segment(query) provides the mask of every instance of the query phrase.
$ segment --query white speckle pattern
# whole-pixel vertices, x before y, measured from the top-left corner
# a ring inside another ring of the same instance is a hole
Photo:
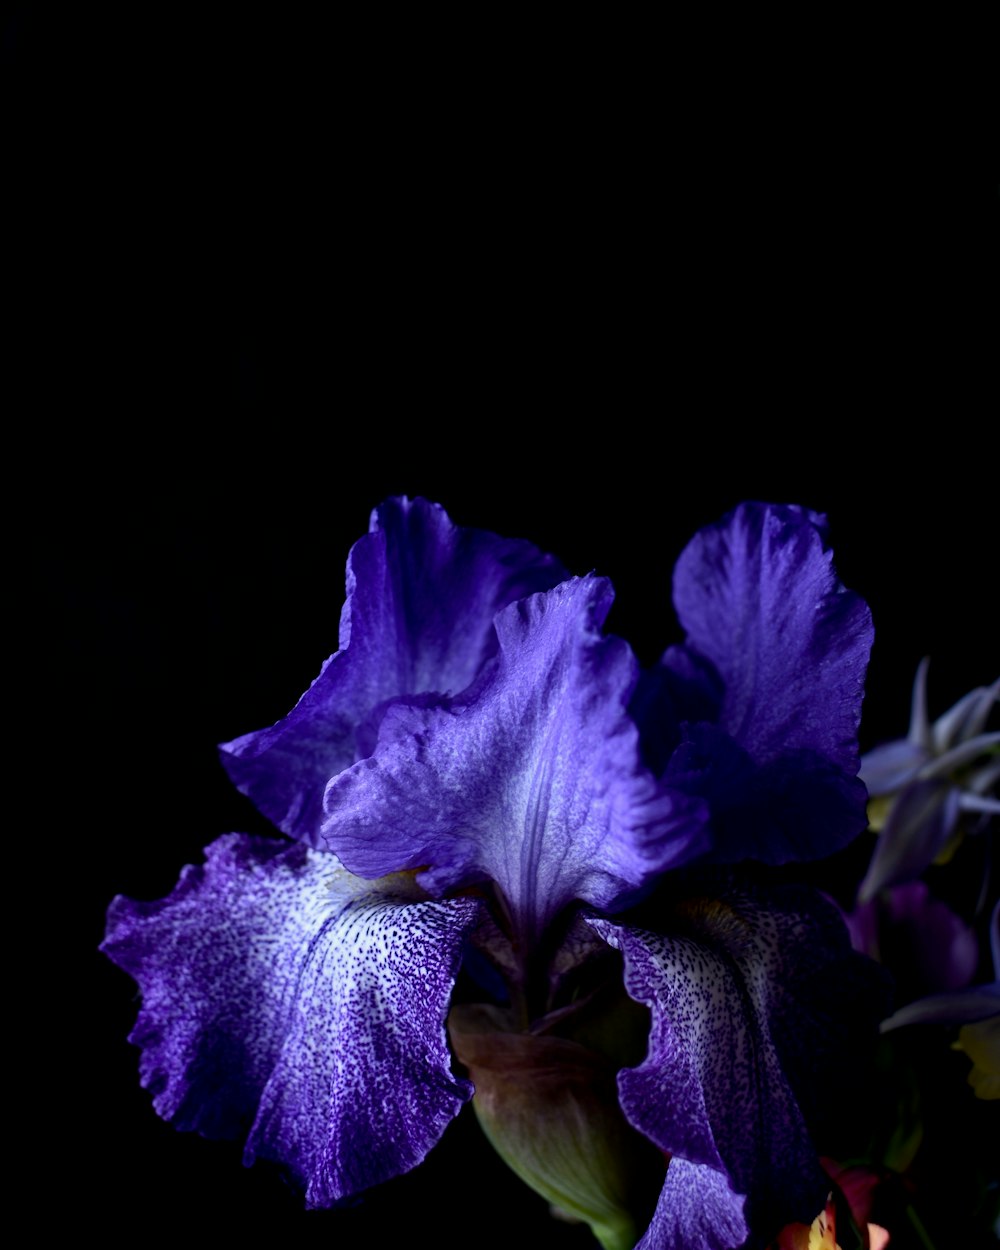
[[[743,1216],[744,1197],[733,1193],[723,1174],[711,1168],[676,1157],[669,1162],[666,1178],[654,1216],[636,1250],[736,1250],[744,1245],[749,1231]]]
[[[669,1154],[723,1174],[736,1194],[747,1195],[747,1219],[756,1228],[780,1211],[784,1222],[810,1219],[822,1206],[828,1185],[786,1074],[791,1055],[779,1054],[774,1030],[794,1027],[797,983],[823,973],[823,959],[813,960],[812,947],[827,935],[816,918],[790,904],[767,909],[758,900],[734,891],[722,901],[706,901],[687,910],[681,934],[661,935],[596,919],[588,921],[597,933],[625,956],[625,985],[632,998],[650,1007],[652,1019],[647,1058],[640,1066],[619,1073],[621,1104],[630,1121]],[[721,1187],[722,1209],[733,1209],[731,1188]],[[799,1023],[807,1029],[814,1023],[805,1011]]]
[[[143,1048],[139,1070],[157,1111],[179,1128],[227,1138],[250,1131],[246,1157],[269,1157],[290,1167],[312,1205],[323,1206],[407,1170],[421,1161],[472,1091],[468,1083],[453,1077],[444,1023],[466,931],[476,923],[476,900],[412,901],[396,893],[396,883],[361,882],[343,869],[333,856],[306,847],[232,834],[209,846],[205,867],[186,867],[174,892],[165,900],[144,904],[119,897],[111,906],[104,951],[139,982],[144,1001],[131,1040]]]

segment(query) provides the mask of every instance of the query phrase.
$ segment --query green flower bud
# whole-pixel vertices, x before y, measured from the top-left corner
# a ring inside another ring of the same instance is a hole
[[[626,1122],[618,1103],[614,1066],[608,1059],[568,1038],[533,1032],[515,1032],[508,1014],[495,1007],[476,1005],[454,1007],[448,1020],[451,1039],[458,1058],[467,1067],[476,1090],[473,1102],[479,1121],[493,1147],[518,1176],[562,1212],[587,1222],[605,1250],[631,1250],[647,1224],[663,1177],[664,1160],[655,1147]]]

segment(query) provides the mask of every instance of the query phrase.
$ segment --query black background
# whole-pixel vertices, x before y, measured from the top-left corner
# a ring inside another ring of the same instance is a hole
[[[19,324],[7,357],[13,408],[29,441],[7,472],[26,502],[14,535],[31,549],[29,627],[42,638],[39,750],[44,766],[28,849],[48,880],[41,907],[55,916],[55,958],[36,974],[55,1012],[37,1176],[68,1171],[76,1227],[113,1233],[178,1224],[217,1236],[279,1235],[298,1245],[429,1234],[435,1244],[587,1245],[585,1234],[545,1223],[544,1206],[495,1162],[463,1116],[424,1166],[351,1211],[308,1214],[274,1170],[241,1168],[238,1147],[179,1135],[156,1119],[136,1078],[133,983],[95,952],[111,896],[160,897],[218,833],[268,827],[223,776],[214,745],[283,716],[335,646],[345,558],[374,504],[390,493],[422,494],[443,503],[456,521],[531,539],[575,570],[609,574],[619,593],[610,623],[649,663],[676,634],[668,590],[672,563],[693,531],[747,497],[800,502],[828,512],[842,580],[868,597],[877,627],[863,745],[903,732],[915,664],[929,653],[934,709],[996,675],[995,379],[989,375],[996,266],[994,171],[960,145],[956,120],[917,106],[903,77],[886,91],[832,74],[810,92],[811,68],[733,78],[701,49],[704,77],[639,66],[615,83],[552,50],[520,74],[497,68],[477,43],[465,58],[411,51],[408,30],[356,33],[337,26],[154,17],[48,20],[20,12],[4,31],[17,207],[7,240]]]

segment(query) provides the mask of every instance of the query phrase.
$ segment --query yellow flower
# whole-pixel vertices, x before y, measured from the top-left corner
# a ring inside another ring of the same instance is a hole
[[[1000,1013],[987,1019],[963,1026],[960,1031],[958,1041],[954,1043],[954,1048],[968,1053],[973,1065],[968,1077],[968,1082],[973,1088],[977,1098],[988,1100],[1000,1100]]]

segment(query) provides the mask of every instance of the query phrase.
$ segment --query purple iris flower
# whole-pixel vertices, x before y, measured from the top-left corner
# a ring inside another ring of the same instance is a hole
[[[140,1075],[162,1117],[209,1136],[245,1136],[247,1162],[264,1157],[284,1164],[314,1206],[330,1206],[419,1164],[472,1093],[482,1124],[505,1160],[557,1206],[588,1221],[605,1247],[718,1249],[759,1243],[788,1221],[811,1221],[827,1198],[812,1132],[856,1031],[878,1019],[880,991],[833,908],[805,887],[770,883],[739,861],[771,864],[816,857],[839,848],[866,825],[856,737],[871,631],[867,607],[835,579],[822,518],[798,508],[747,504],[694,538],[676,566],[673,595],[687,637],[643,683],[629,645],[601,632],[613,593],[603,577],[572,578],[532,545],[453,525],[439,506],[398,498],[381,505],[349,557],[339,649],[285,720],[221,748],[230,777],[292,841],[225,835],[161,902],[113,901],[104,951],[139,982],[144,1002],[131,1040],[141,1047]],[[451,1041],[471,1080],[455,1072]]]

